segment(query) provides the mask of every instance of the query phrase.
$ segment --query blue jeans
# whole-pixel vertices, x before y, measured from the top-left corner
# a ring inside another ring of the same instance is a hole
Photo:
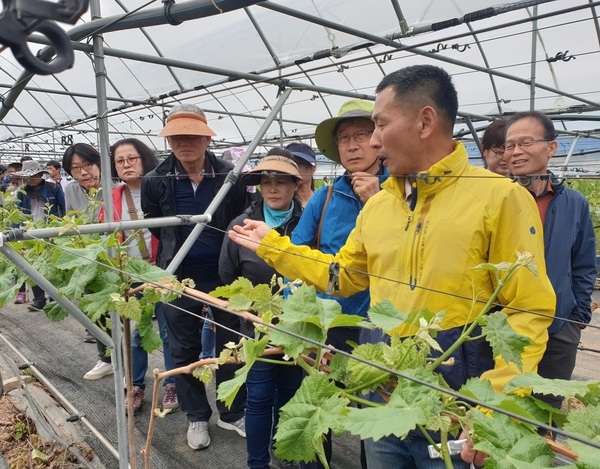
[[[215,353],[216,327],[211,321],[204,320],[201,333],[202,349],[199,359],[211,358],[215,358]],[[214,319],[211,308],[207,306],[206,318],[214,322]]]
[[[145,390],[145,377],[148,367],[148,355],[141,345],[141,338],[137,329],[133,330],[131,343],[132,371],[133,385]],[[156,303],[154,312],[158,323],[159,333],[163,343],[163,347],[164,365],[167,372],[175,367],[174,366],[170,351],[165,314],[165,307],[164,303]],[[171,384],[175,383],[175,377],[169,377],[164,380],[163,385]]]
[[[246,414],[246,436],[248,459],[248,467],[252,469],[268,469],[270,460],[270,450],[274,433],[278,422],[280,408],[286,404],[300,386],[303,376],[302,370],[299,366],[289,365],[279,365],[271,363],[255,362],[248,374],[246,384],[247,391]]]
[[[364,440],[367,463],[368,469],[446,469],[442,459],[430,459],[427,447],[430,443],[427,439],[415,436],[408,436],[404,441],[394,436],[389,436],[376,441],[369,439]],[[470,464],[463,462],[459,455],[454,455],[452,459],[454,469],[468,469]]]

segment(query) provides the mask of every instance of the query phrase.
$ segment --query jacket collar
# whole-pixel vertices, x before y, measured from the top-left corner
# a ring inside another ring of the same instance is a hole
[[[418,194],[437,192],[454,183],[458,180],[458,176],[462,175],[468,166],[468,156],[465,147],[461,142],[454,141],[454,151],[436,163],[427,170],[418,173],[414,175]],[[382,185],[383,189],[405,201],[405,189],[404,185],[405,177],[389,177]]]

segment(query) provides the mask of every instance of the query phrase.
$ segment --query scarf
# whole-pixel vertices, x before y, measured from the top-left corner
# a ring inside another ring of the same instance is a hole
[[[277,228],[283,225],[288,221],[289,221],[292,215],[294,207],[294,201],[292,201],[289,209],[285,211],[272,209],[267,204],[263,202],[264,216],[265,214],[265,221],[270,228]]]

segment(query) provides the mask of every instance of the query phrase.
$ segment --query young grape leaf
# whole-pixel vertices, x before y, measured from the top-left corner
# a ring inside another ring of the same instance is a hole
[[[88,285],[90,291],[95,292],[101,292],[105,290],[111,293],[115,292],[119,292],[120,286],[123,282],[121,278],[116,272],[112,271],[99,271],[97,275]]]
[[[244,366],[235,371],[235,378],[221,383],[217,390],[217,398],[221,401],[225,403],[228,408],[230,408],[240,388],[245,384],[248,373],[257,359],[261,357],[268,343],[268,338],[266,336],[257,341],[249,340],[244,340],[242,349],[244,358]],[[231,365],[222,365],[226,367]]]
[[[233,295],[240,294],[248,296],[249,292],[254,288],[251,282],[247,279],[243,277],[240,277],[231,284],[227,286],[221,286],[210,292],[210,295],[221,298],[230,299]]]
[[[97,322],[100,318],[100,317],[113,310],[113,301],[111,295],[115,293],[114,291],[107,290],[101,292],[84,295],[79,302],[79,307],[92,321]],[[116,285],[114,289],[116,290]]]
[[[526,391],[548,395],[570,397],[578,397],[587,395],[590,390],[590,386],[598,386],[598,380],[572,380],[550,379],[543,378],[535,373],[526,373],[513,378],[505,387],[506,392]]]
[[[506,415],[495,412],[491,418],[474,407],[468,414],[469,419],[468,424],[474,431],[473,441],[475,449],[486,453],[491,457],[486,463],[485,467],[507,469],[530,469],[553,468],[554,454],[546,442],[535,431],[519,424]]]
[[[229,303],[228,308],[235,311],[244,311],[251,310],[252,306],[252,302],[246,295],[237,293],[229,298]]]
[[[398,311],[389,300],[384,300],[371,307],[368,313],[370,321],[377,327],[387,332],[399,326],[407,319],[407,315]]]
[[[142,308],[138,299],[134,297],[130,297],[127,302],[121,297],[117,294],[112,294],[114,308],[117,313],[123,318],[134,320],[138,321],[141,318]]]
[[[282,295],[276,294],[274,295],[269,293],[269,295],[266,295],[255,298],[252,307],[253,311],[255,311],[261,316],[268,313],[271,313],[275,315],[279,315],[283,310],[285,300]]]
[[[53,259],[54,265],[57,269],[68,270],[87,264],[96,260],[97,256],[101,253],[105,251],[105,247],[101,242],[96,244],[90,244],[83,248],[76,248],[70,247],[65,250],[59,250]]]
[[[382,407],[358,409],[354,408],[350,409],[345,424],[347,430],[364,438],[371,438],[375,440],[392,435],[402,438],[410,431],[415,429],[418,424],[423,425],[431,418],[439,413],[442,407],[441,401],[442,393],[409,379],[399,378],[396,389],[392,392],[388,403]],[[422,369],[403,370],[404,374],[430,383],[439,385],[437,376],[429,370]]]
[[[518,369],[522,371],[522,354],[525,347],[531,344],[531,340],[529,338],[516,333],[511,327],[507,320],[507,315],[499,310],[486,316],[486,321],[482,326],[482,331],[486,336],[486,338],[492,347],[494,357],[501,356],[506,363],[514,363]]]
[[[295,395],[282,408],[280,414],[281,415],[275,438],[276,455],[282,459],[289,461],[303,462],[315,461],[315,454],[323,464],[327,467],[323,444],[324,435],[331,429],[336,433],[342,430],[342,424],[348,400],[340,396],[340,390],[322,373],[314,373],[305,378]]]
[[[353,387],[368,383],[372,383],[364,392],[375,390],[379,384],[389,379],[389,373],[357,360],[350,360],[347,365],[348,377],[348,382],[349,386]],[[369,362],[388,365],[383,362],[383,349],[388,346],[382,342],[376,344],[362,344],[358,346],[352,351],[352,355],[363,359]]]
[[[150,263],[148,261],[141,258],[134,257],[130,257],[125,265],[123,270],[132,276],[135,282],[158,282],[166,280],[173,280],[175,279],[174,275],[157,266]]]
[[[289,297],[284,306],[284,317],[281,319],[288,322],[295,321],[303,321],[308,320],[315,316],[319,318],[323,316],[323,307],[321,302],[317,301],[316,291],[314,287],[303,284]]]
[[[60,289],[60,293],[71,299],[77,299],[81,297],[86,290],[87,286],[92,279],[94,279],[97,274],[98,268],[98,264],[91,262],[79,266],[75,269],[68,284]]]
[[[315,346],[313,344],[302,339],[296,338],[284,332],[286,330],[317,342],[323,343],[326,337],[322,328],[310,322],[292,322],[291,324],[281,322],[277,325],[280,330],[270,330],[269,337],[273,345],[282,347],[287,355],[295,359],[307,349]]]
[[[68,316],[67,312],[56,302],[52,302],[44,308],[44,312],[49,319],[54,322],[60,321],[64,319]]]
[[[149,327],[142,328],[138,323],[138,330],[140,334],[141,341],[140,342],[141,346],[146,353],[151,353],[156,350],[163,346],[163,342],[159,334],[156,330],[151,323]]]
[[[458,391],[465,396],[514,413],[523,417],[540,422],[548,422],[549,410],[538,404],[540,401],[527,395],[521,396],[521,393],[513,395],[495,391],[492,386],[489,380],[476,378],[472,378]],[[522,424],[528,426],[529,424],[524,423]]]
[[[568,422],[564,426],[564,430],[570,433],[580,436],[598,444],[600,441],[600,409],[597,407],[588,407],[570,412],[568,416]],[[572,439],[567,439],[567,445],[578,454],[577,467],[584,468],[596,468],[600,467],[600,450]]]

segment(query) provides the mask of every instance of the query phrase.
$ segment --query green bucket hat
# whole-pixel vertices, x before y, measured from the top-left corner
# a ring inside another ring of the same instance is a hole
[[[334,130],[339,121],[350,118],[362,118],[371,119],[374,106],[372,102],[360,100],[352,100],[345,103],[341,106],[337,117],[327,119],[318,124],[315,131],[315,139],[317,147],[325,157],[337,163],[340,163],[340,159],[337,146],[335,139]]]

